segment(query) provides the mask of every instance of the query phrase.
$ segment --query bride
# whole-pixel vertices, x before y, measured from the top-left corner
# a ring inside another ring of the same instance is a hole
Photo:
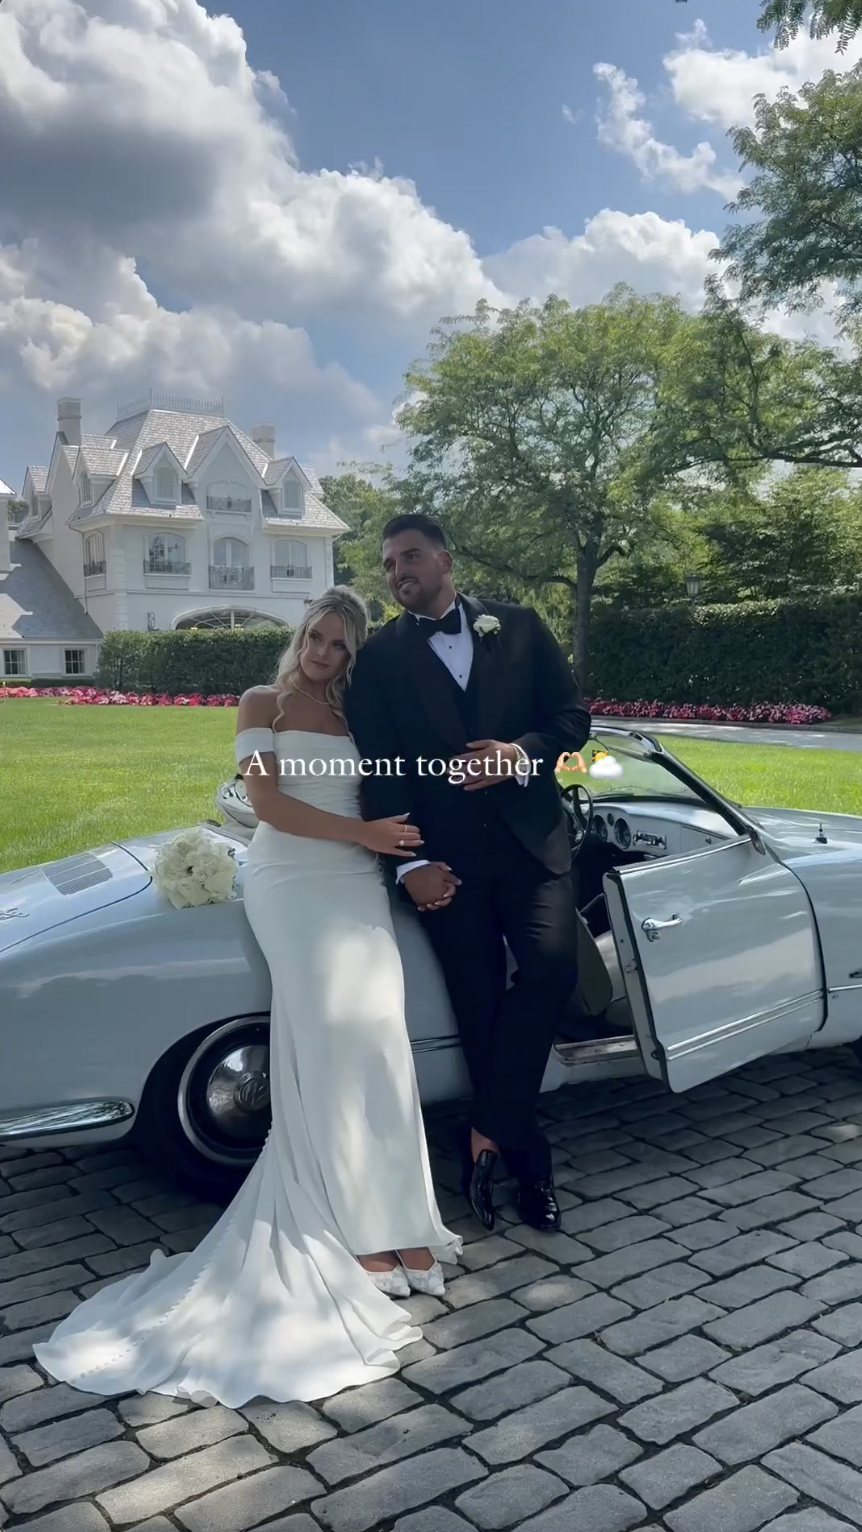
[[[280,664],[275,685],[254,687],[240,699],[234,751],[259,823],[249,848],[243,886],[244,911],[271,970],[271,1131],[262,1153],[233,1202],[194,1252],[169,1256],[156,1251],[148,1268],[105,1287],[80,1305],[33,1354],[51,1377],[100,1396],[149,1391],[236,1408],[259,1396],[278,1402],[316,1400],[397,1371],[396,1352],[421,1337],[397,1298],[444,1291],[440,1261],[457,1259],[461,1242],[443,1226],[435,1200],[404,1010],[403,975],[378,855],[411,856],[422,843],[417,829],[401,820],[363,821],[360,812],[360,757],[345,727],[342,698],[367,628],[366,608],[352,590],[336,586],[309,606]]]

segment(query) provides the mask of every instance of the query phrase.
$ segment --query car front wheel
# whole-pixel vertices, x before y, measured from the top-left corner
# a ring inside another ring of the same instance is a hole
[[[209,1200],[227,1200],[235,1193],[256,1161],[269,1133],[271,1122],[269,1064],[269,1019],[246,1015],[181,1040],[157,1063],[147,1082],[137,1117],[136,1136],[139,1148],[152,1165],[183,1189]]]

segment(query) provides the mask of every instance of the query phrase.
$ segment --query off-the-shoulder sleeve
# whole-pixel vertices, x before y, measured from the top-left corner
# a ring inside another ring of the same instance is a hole
[[[272,729],[264,727],[257,727],[243,730],[238,733],[235,739],[235,754],[237,763],[257,752],[274,752],[274,743]]]

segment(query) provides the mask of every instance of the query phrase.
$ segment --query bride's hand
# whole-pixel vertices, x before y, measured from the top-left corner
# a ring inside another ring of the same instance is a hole
[[[378,854],[399,856],[404,860],[408,860],[415,855],[414,848],[423,846],[423,842],[418,828],[406,822],[408,818],[407,814],[362,823],[361,830],[361,843],[368,849]]]

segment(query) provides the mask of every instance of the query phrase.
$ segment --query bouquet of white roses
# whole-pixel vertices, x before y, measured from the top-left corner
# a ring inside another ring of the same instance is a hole
[[[182,832],[161,847],[153,864],[153,878],[156,886],[177,909],[227,901],[234,898],[235,864],[234,849],[199,827]]]

